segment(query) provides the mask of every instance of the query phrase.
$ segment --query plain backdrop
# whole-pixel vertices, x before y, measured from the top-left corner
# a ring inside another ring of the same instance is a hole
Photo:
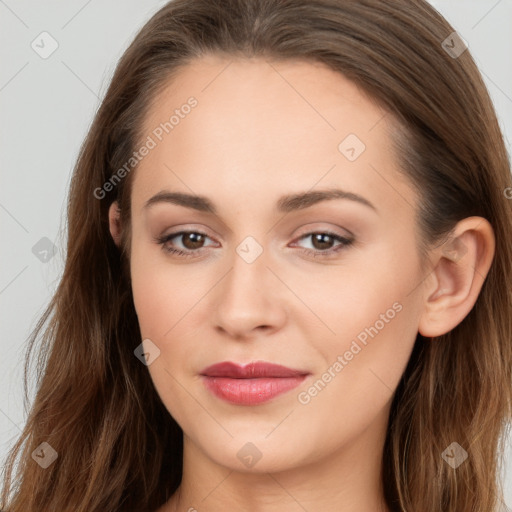
[[[167,2],[163,1],[108,0],[30,1],[0,0],[0,106],[0,166],[1,174],[0,201],[1,254],[0,273],[1,348],[0,371],[0,456],[3,463],[8,449],[19,434],[27,415],[23,401],[23,368],[27,337],[54,291],[63,267],[64,255],[64,214],[70,177],[79,149],[121,54],[150,16]],[[495,105],[510,153],[512,131],[512,0],[432,0],[432,4],[446,17],[465,40],[482,73]],[[503,478],[506,502],[512,508],[512,447],[509,441],[506,457],[507,465]],[[40,52],[52,50],[52,44],[59,47],[48,57],[43,59]],[[45,37],[44,48],[36,43]]]

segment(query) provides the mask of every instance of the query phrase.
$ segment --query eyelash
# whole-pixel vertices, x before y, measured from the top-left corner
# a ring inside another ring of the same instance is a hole
[[[354,242],[354,238],[346,238],[329,231],[314,231],[302,235],[298,240],[317,234],[328,235],[341,243],[338,246],[324,251],[320,250],[301,248],[302,252],[317,257],[327,257],[339,252],[351,246]],[[155,242],[161,245],[164,252],[173,254],[180,257],[193,257],[197,253],[201,251],[204,247],[194,250],[183,251],[183,250],[169,247],[164,244],[179,236],[187,234],[197,234],[209,238],[205,233],[198,231],[180,231],[161,237],[155,238]]]

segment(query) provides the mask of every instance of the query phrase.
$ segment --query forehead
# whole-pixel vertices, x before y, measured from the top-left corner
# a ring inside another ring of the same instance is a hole
[[[242,206],[253,198],[279,195],[283,192],[303,191],[316,187],[341,186],[345,189],[371,197],[374,203],[385,185],[383,179],[396,180],[400,178],[393,171],[398,167],[390,142],[388,115],[350,80],[320,63],[301,61],[277,62],[260,58],[246,59],[210,56],[192,61],[177,74],[154,100],[144,120],[143,138],[151,137],[155,145],[138,165],[133,188],[135,202],[139,204],[162,189],[177,189],[184,192],[210,196],[210,190],[230,202],[238,200]],[[407,183],[395,185],[404,188],[403,194],[408,194]],[[397,197],[388,195],[388,201],[397,201]]]

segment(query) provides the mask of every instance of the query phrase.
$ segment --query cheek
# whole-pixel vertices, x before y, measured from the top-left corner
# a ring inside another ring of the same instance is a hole
[[[308,280],[301,290],[305,302],[321,321],[318,325],[316,337],[311,333],[310,339],[315,341],[315,346],[325,367],[316,369],[322,374],[330,369],[338,376],[331,381],[339,383],[331,386],[354,390],[356,394],[365,391],[366,397],[371,397],[373,387],[382,387],[385,394],[396,387],[410,356],[418,330],[418,320],[421,309],[419,287],[413,291],[421,280],[421,273],[415,258],[403,259],[395,251],[384,250],[367,261],[358,262],[357,268],[350,266],[350,272],[340,271],[338,276],[334,271],[329,278],[316,280],[316,290]],[[329,380],[328,374],[324,380]]]
[[[359,301],[359,295],[348,295],[337,293],[344,308],[329,308],[330,317],[324,317],[337,334],[333,335],[324,329],[325,334],[315,337],[316,349],[323,363],[316,367],[315,377],[301,390],[296,399],[299,404],[297,414],[312,440],[319,446],[329,445],[329,439],[345,442],[370,426],[380,414],[385,414],[409,359],[417,333],[417,327],[411,319],[416,315],[416,306],[399,287],[395,288],[383,284],[380,288],[375,288],[369,293],[361,293],[360,297],[366,299]]]
[[[204,328],[211,317],[206,307],[208,291],[213,287],[211,272],[187,265],[173,264],[159,251],[140,244],[133,246],[130,265],[132,289],[134,304],[142,339],[150,339],[159,349],[160,355],[148,368],[156,387],[168,409],[175,411],[171,401],[189,401],[189,395],[181,396],[183,388],[179,385],[184,375],[188,376],[197,372],[197,353],[204,353],[204,336],[199,336],[198,331]]]
[[[160,338],[164,332],[172,326],[173,296],[171,293],[164,293],[167,287],[165,282],[154,270],[148,269],[146,265],[140,264],[135,258],[132,265],[132,288],[134,304],[137,315],[142,337],[153,339]]]
[[[297,275],[286,276],[289,282],[297,283],[293,290],[312,313],[309,317],[318,319],[317,325],[322,324],[325,332],[323,338],[331,346],[336,347],[340,340],[351,339],[377,322],[378,331],[388,330],[389,323],[397,323],[393,320],[400,315],[396,312],[413,299],[411,283],[419,280],[419,274],[414,261],[400,263],[397,254],[383,247],[381,251],[366,255],[362,253],[358,254],[339,267],[327,267],[318,271],[308,277],[306,272],[299,280]]]
[[[130,263],[131,281],[134,304],[142,336],[162,340],[170,337],[175,327],[180,318],[184,316],[197,300],[200,290],[184,277],[183,266],[176,265],[172,266],[160,252],[160,247],[156,250],[152,246],[134,243]],[[200,279],[194,279],[197,283]]]
[[[187,342],[187,314],[197,300],[198,291],[184,285],[178,269],[171,269],[165,260],[144,248],[140,248],[135,245],[132,249],[130,265],[133,297],[142,339],[149,339],[159,348],[160,354],[147,368],[157,392],[168,411],[180,425],[186,424],[187,418],[197,413],[183,384],[182,372],[190,373],[189,363],[193,360],[193,344]]]

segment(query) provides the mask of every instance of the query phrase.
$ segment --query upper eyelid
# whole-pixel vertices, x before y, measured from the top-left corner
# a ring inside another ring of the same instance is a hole
[[[302,239],[317,233],[321,233],[326,234],[335,238],[338,237],[345,240],[353,240],[355,236],[351,233],[347,234],[343,234],[337,233],[331,229],[309,229],[294,237],[292,241],[294,244]],[[205,236],[214,242],[216,240],[208,234],[200,229],[181,229],[181,230],[164,235],[159,238],[170,240],[177,237],[187,234],[191,233],[200,234]],[[205,247],[197,249],[200,250]]]
[[[190,233],[199,234],[203,235],[212,240],[215,238],[211,236],[203,230],[197,229],[182,229],[175,232],[173,232],[163,235],[158,238],[165,239],[170,239],[178,237]]]
[[[346,233],[337,233],[335,228],[325,228],[321,227],[317,228],[312,227],[308,227],[302,232],[294,238],[298,238],[312,233],[316,233],[320,232],[324,233],[328,233],[345,238],[351,238],[355,236],[354,234],[346,228],[337,228],[342,229]],[[174,236],[185,233],[189,232],[196,233],[200,233],[205,235],[211,238],[215,238],[215,236],[211,236],[208,232],[208,230],[202,227],[197,228],[193,227],[184,227],[176,231],[162,236],[163,237]],[[310,224],[320,224],[318,222]]]

